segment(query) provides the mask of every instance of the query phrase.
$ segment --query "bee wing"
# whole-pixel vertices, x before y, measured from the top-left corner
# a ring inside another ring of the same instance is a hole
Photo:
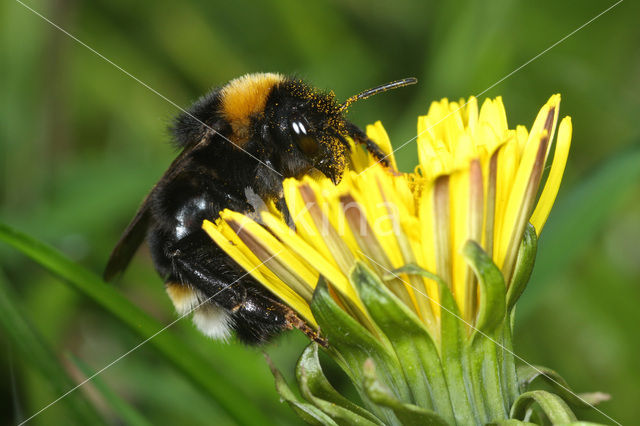
[[[148,229],[152,223],[152,218],[149,201],[151,192],[145,199],[133,220],[129,224],[116,245],[111,254],[105,269],[103,276],[106,281],[109,281],[122,271],[124,271],[137,250],[144,240]]]
[[[207,140],[206,135],[201,141],[190,146],[185,147],[178,157],[173,161],[159,182],[152,189],[142,203],[134,218],[127,227],[113,250],[103,273],[103,277],[107,282],[126,269],[130,261],[145,238],[148,230],[154,221],[151,209],[151,201],[153,193],[158,187],[159,183],[174,179],[182,171],[185,160],[189,157],[191,153],[205,144]]]

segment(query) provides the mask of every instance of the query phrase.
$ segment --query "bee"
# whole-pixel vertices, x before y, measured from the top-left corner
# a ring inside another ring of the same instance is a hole
[[[217,246],[200,227],[204,219],[215,220],[223,209],[252,213],[255,198],[274,203],[286,218],[288,213],[283,197],[282,179],[319,172],[338,184],[349,159],[350,149],[347,137],[362,145],[380,161],[385,163],[385,155],[363,131],[345,119],[346,108],[354,102],[387,90],[416,83],[414,78],[403,79],[368,90],[338,103],[333,94],[317,90],[299,79],[272,73],[254,73],[237,78],[203,96],[175,119],[171,128],[175,142],[181,151],[144,200],[112,252],[104,273],[107,281],[124,270],[146,237],[156,271],[164,279],[166,290],[178,313],[184,316],[193,311],[194,324],[207,336],[227,340],[233,331],[239,340],[249,344],[265,343],[285,329],[298,328],[316,340],[321,340],[290,308],[258,283]]]

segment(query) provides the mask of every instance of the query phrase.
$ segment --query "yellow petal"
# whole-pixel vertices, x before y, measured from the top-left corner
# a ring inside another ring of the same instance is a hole
[[[319,271],[322,271],[322,275],[336,288],[344,294],[355,301],[358,299],[346,276],[328,260],[319,253],[315,248],[299,237],[296,233],[277,217],[269,213],[263,213],[262,219],[267,227],[282,241],[292,250],[304,258]]]
[[[502,138],[504,133],[508,128],[505,109],[501,97],[497,97],[495,100],[487,99],[483,102],[479,116],[479,122],[490,126],[498,138]]]
[[[452,274],[452,267],[451,252],[452,254],[451,224],[453,220],[450,205],[450,176],[443,175],[435,179],[433,191],[433,210],[432,214],[434,217],[434,234],[436,261],[436,274],[453,289]]]
[[[517,154],[516,140],[511,140],[498,149],[497,154],[497,172],[496,187],[494,229],[493,239],[494,253],[494,260],[499,268],[501,267],[504,257],[504,253],[508,244],[508,239],[502,239],[502,229],[505,222],[506,209],[513,182],[517,164],[515,163]]]
[[[241,213],[226,210],[221,213],[221,218],[230,225],[243,242],[283,281],[288,283],[290,287],[309,302],[318,279],[319,275],[308,263],[290,251],[278,240],[263,227]]]
[[[479,117],[478,110],[478,106],[477,99],[472,95],[465,103],[463,99],[459,102],[465,106],[464,111],[464,118],[467,126],[471,133],[475,132]]]
[[[387,155],[386,159],[391,167],[395,170],[397,170],[397,165],[392,146],[389,138],[387,133],[382,124],[381,121],[377,121],[372,125],[367,125],[366,130],[367,136],[374,141],[385,155]],[[378,160],[373,159],[373,163]]]
[[[528,143],[530,142],[537,143],[536,133],[541,133],[547,123],[549,112],[553,108],[552,126],[548,133],[549,135],[549,140],[552,140],[553,138],[558,117],[561,98],[559,94],[556,94],[551,96],[545,105],[541,108],[529,132],[530,137]]]
[[[314,222],[309,212],[309,208],[304,201],[301,196],[298,189],[299,182],[294,179],[286,179],[283,183],[284,195],[290,214],[296,226],[297,233],[308,243],[321,253],[324,258],[333,260],[335,266],[338,266],[325,242],[323,237],[316,227]]]
[[[351,138],[347,138],[348,142],[349,142],[351,154],[350,155],[350,165],[349,170],[352,170],[356,172],[360,172],[370,166],[371,162],[368,154],[362,147],[355,144]]]
[[[519,162],[518,166],[508,198],[499,236],[499,250],[497,254],[497,264],[506,274],[506,278],[509,279],[511,263],[515,256],[514,251],[519,244],[517,240],[521,239],[521,232],[524,228],[529,212],[528,208],[532,205],[537,189],[530,186],[540,183],[531,181],[533,174],[537,176],[546,162],[552,134],[554,131],[559,109],[560,95],[553,95],[540,111],[533,125]],[[546,149],[542,154],[539,149]]]
[[[570,147],[572,132],[572,125],[570,117],[565,117],[560,124],[553,161],[544,187],[535,210],[531,217],[530,221],[536,230],[539,236],[556,198],[566,165]]]
[[[317,328],[317,324],[306,301],[268,270],[258,258],[246,256],[238,249],[238,243],[243,245],[239,238],[237,242],[230,242],[219,230],[216,225],[205,219],[202,227],[207,233],[227,254],[252,276],[266,288],[277,296],[298,313],[307,321]]]
[[[469,222],[470,208],[469,204],[470,192],[469,186],[470,178],[469,169],[456,172],[450,175],[449,186],[450,187],[449,204],[451,218],[450,227],[450,231],[451,251],[450,255],[452,267],[452,291],[459,308],[462,313],[466,312],[465,300],[466,290],[465,286],[467,275],[470,271],[465,260],[461,254],[463,246],[469,238]]]
[[[419,202],[419,217],[422,255],[417,258],[418,262],[425,269],[433,273],[436,272],[435,226],[434,220],[433,191],[434,187],[431,181],[428,186],[422,189]],[[436,282],[426,278],[424,279],[428,294],[431,298],[432,309],[436,317],[439,317],[440,310],[439,301],[439,290]]]

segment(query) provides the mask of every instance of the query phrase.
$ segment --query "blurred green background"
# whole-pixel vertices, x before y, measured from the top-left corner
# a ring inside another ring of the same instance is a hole
[[[363,89],[398,78],[416,75],[421,84],[372,98],[351,108],[351,120],[362,126],[381,118],[397,147],[415,134],[416,116],[425,112],[431,100],[479,94],[611,5],[613,1],[407,1],[218,1],[30,0],[26,3],[174,102],[184,107],[210,88],[249,71],[293,72],[322,88],[332,89],[343,99]],[[640,133],[638,129],[640,106],[640,3],[627,0],[491,89],[482,96],[503,96],[511,125],[530,125],[540,106],[556,91],[563,95],[561,114],[574,117],[573,146],[561,191],[541,241],[535,275],[518,308],[515,349],[527,361],[557,369],[577,391],[606,391],[614,398],[599,407],[622,424],[636,423],[640,376],[640,308]],[[147,192],[175,156],[168,142],[167,125],[177,109],[13,0],[0,4],[0,221],[52,245],[88,269],[100,274],[115,242]],[[54,383],[51,369],[80,381],[87,371],[97,371],[139,343],[141,338],[99,306],[9,246],[0,243],[0,293],[5,321],[0,331],[0,420],[7,425],[26,419],[71,387]],[[87,398],[107,423],[232,425],[239,422],[148,344],[118,362],[69,398],[43,412],[30,423],[43,425],[83,423],[73,402]],[[276,425],[300,423],[278,399],[260,349],[212,342],[198,334],[187,319],[170,328],[184,343],[176,351],[194,352],[205,358],[218,379],[214,385],[244,395],[236,404],[258,406]],[[164,325],[177,318],[143,247],[116,289]],[[11,305],[54,355],[50,371],[31,359],[32,351],[22,349],[7,307]],[[296,331],[264,348],[291,379],[294,362],[307,341]],[[413,142],[396,154],[407,171],[418,161]],[[583,412],[583,418],[606,423],[607,419],[595,412]]]

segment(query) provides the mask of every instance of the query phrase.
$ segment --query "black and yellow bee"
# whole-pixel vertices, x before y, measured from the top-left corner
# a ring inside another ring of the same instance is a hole
[[[266,201],[272,200],[287,215],[282,193],[282,180],[288,177],[299,177],[317,170],[338,184],[348,161],[349,147],[346,136],[363,145],[383,162],[385,156],[363,131],[345,119],[346,107],[353,102],[386,90],[415,83],[413,78],[393,82],[361,93],[339,104],[332,93],[318,91],[300,80],[273,73],[260,73],[242,76],[203,96],[175,119],[172,129],[176,143],[182,150],[146,198],[114,249],[105,271],[105,278],[109,279],[124,270],[140,244],[147,238],[156,269],[165,281],[167,292],[180,315],[192,311],[195,324],[204,334],[216,338],[227,338],[234,329],[239,340],[249,343],[265,342],[284,329],[299,328],[308,333],[314,334],[295,313],[251,278],[209,238],[201,228],[204,219],[215,220],[224,208],[242,212],[254,211],[249,198],[257,196]]]

